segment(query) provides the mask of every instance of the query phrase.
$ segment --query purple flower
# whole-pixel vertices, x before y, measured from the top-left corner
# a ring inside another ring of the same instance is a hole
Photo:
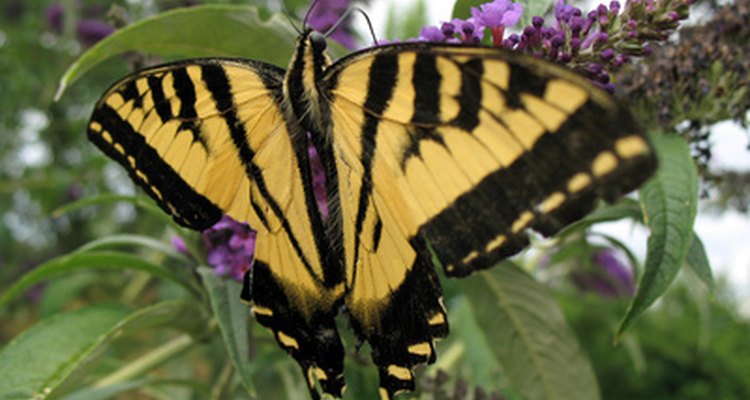
[[[632,296],[635,291],[635,284],[632,269],[621,261],[613,250],[609,249],[602,249],[592,254],[592,264],[590,269],[576,271],[572,273],[571,278],[574,284],[582,291],[592,291],[597,293],[604,297],[621,297]]]
[[[493,2],[481,5],[477,8],[472,6],[471,11],[472,17],[481,25],[492,28],[500,26],[507,27],[517,24],[523,12],[523,8],[521,4],[513,2],[509,0],[494,0]]]
[[[421,29],[419,37],[420,40],[431,42],[441,42],[445,41],[448,36],[453,36],[453,31],[449,29],[450,34],[446,35],[443,30],[435,26],[426,26]],[[444,26],[450,23],[445,23]]]
[[[475,44],[480,43],[484,35],[484,26],[474,18],[471,17],[466,20],[455,19],[450,22],[458,29],[456,29],[462,43]]]
[[[308,148],[308,152],[310,159],[311,168],[313,176],[313,189],[316,202],[323,218],[327,219],[329,215],[329,211],[327,199],[327,195],[325,171],[316,149],[312,144]]]
[[[56,3],[49,6],[46,10],[46,20],[49,27],[53,32],[58,34],[62,32],[63,25],[64,9],[62,4]]]
[[[309,10],[309,15],[306,21],[307,24],[319,32],[324,32],[334,26],[344,14],[351,4],[351,0],[311,0],[310,5],[314,7]],[[331,38],[348,49],[354,49],[356,44],[355,39],[349,27],[349,18],[331,34]]]
[[[256,233],[247,224],[238,222],[225,215],[219,222],[202,233],[204,244],[207,250],[207,263],[215,268],[215,273],[221,276],[228,275],[237,280],[242,280],[246,272],[250,270],[253,261]]]
[[[91,46],[112,33],[115,29],[104,22],[97,20],[87,19],[79,22],[76,28],[77,37],[81,43],[87,46]]]
[[[86,19],[81,19],[76,26],[76,36],[79,42],[88,47],[96,43],[113,32],[116,29],[99,19],[91,18]],[[47,24],[53,33],[61,34],[63,30],[65,11],[64,7],[58,3],[54,3],[46,9],[46,16]],[[101,10],[97,7],[82,8],[78,3],[78,12],[96,17],[101,14]]]
[[[503,36],[505,28],[517,24],[523,12],[523,8],[521,4],[515,3],[509,0],[494,0],[493,2],[481,5],[480,8],[472,7],[471,12],[473,19],[480,25],[490,28],[493,36],[493,44],[496,46],[501,46],[503,42]]]
[[[173,236],[170,241],[172,245],[172,247],[180,253],[185,255],[189,255],[190,254],[188,250],[187,246],[185,242],[181,237],[177,236]]]
[[[554,12],[556,20],[563,22],[567,22],[574,16],[578,13],[580,15],[580,10],[573,6],[566,4],[564,0],[558,0],[558,2],[556,3]]]

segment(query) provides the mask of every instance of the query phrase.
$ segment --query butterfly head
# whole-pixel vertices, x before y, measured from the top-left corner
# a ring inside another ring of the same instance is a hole
[[[307,27],[298,38],[296,51],[290,62],[285,81],[285,92],[287,99],[291,104],[295,114],[306,129],[318,131],[320,127],[315,122],[320,118],[320,100],[318,83],[322,82],[325,69],[330,65],[331,61],[327,54],[327,43],[324,35]]]
[[[290,70],[294,67],[304,66],[305,69],[314,69],[321,70],[328,66],[331,62],[327,54],[327,41],[325,35],[310,28],[306,28],[298,38],[297,49],[297,54],[293,57],[292,62],[297,64],[290,65]]]

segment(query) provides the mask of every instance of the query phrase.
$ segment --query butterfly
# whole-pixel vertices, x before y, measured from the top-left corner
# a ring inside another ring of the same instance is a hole
[[[613,200],[639,186],[657,167],[652,147],[629,113],[612,97],[565,68],[532,57],[495,48],[419,42],[394,44],[357,51],[333,63],[327,55],[325,36],[307,28],[300,35],[287,70],[260,61],[230,58],[200,58],[141,69],[115,83],[96,105],[87,128],[89,140],[128,171],[131,178],[181,225],[201,231],[227,215],[258,230],[254,266],[245,276],[242,298],[251,303],[255,320],[272,331],[277,343],[299,363],[314,399],[323,393],[339,398],[345,385],[343,374],[344,350],[334,318],[345,313],[354,332],[371,346],[373,360],[379,371],[381,398],[390,399],[399,391],[414,389],[414,366],[436,360],[434,341],[449,334],[440,283],[431,257],[435,256],[451,278],[488,268],[527,247],[529,230],[549,236],[590,212],[598,199]],[[322,165],[330,215],[322,213],[315,197],[309,147],[315,147]]]

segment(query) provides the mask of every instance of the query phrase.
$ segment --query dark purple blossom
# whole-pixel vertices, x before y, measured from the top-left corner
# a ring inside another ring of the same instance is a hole
[[[554,12],[556,20],[559,22],[568,22],[574,16],[575,16],[577,12],[580,16],[580,10],[573,6],[566,4],[565,0],[558,0],[555,6]]]
[[[311,8],[306,23],[311,27],[320,32],[325,32],[335,25],[351,5],[351,0],[312,0],[310,3]],[[356,45],[355,38],[350,28],[349,22],[350,16],[347,20],[342,24],[331,34],[331,38],[348,49],[354,49]]]
[[[462,43],[473,44],[478,44],[483,39],[484,33],[484,26],[474,18],[472,17],[465,20],[455,19],[450,22],[457,28],[456,31],[458,38]]]
[[[56,3],[49,6],[46,10],[46,20],[47,24],[51,31],[58,34],[62,33],[63,25],[64,9],[62,4]]]
[[[327,219],[329,215],[329,210],[328,206],[326,184],[325,171],[316,149],[312,144],[308,148],[310,163],[313,176],[313,189],[316,202],[323,218]]]
[[[91,46],[104,38],[114,32],[115,28],[102,21],[91,19],[87,19],[79,22],[76,27],[76,31],[77,37],[81,43],[87,46]]]
[[[97,17],[102,14],[102,10],[96,6],[84,7],[79,3],[77,3],[78,13],[82,15],[92,16],[89,18],[79,19],[75,27],[75,32],[77,40],[82,44],[87,47],[91,46],[104,38],[114,32],[115,28],[98,18]],[[46,19],[49,29],[54,33],[59,34],[63,33],[65,17],[65,10],[62,4],[58,3],[54,3],[46,9]]]
[[[574,284],[582,291],[588,291],[595,292],[604,297],[628,297],[633,295],[635,291],[635,286],[632,268],[622,262],[616,253],[610,249],[602,249],[593,253],[590,268],[582,270],[578,270],[572,273],[571,278]]]
[[[558,0],[554,9],[555,22],[548,27],[542,17],[538,16],[533,17],[530,25],[523,28],[519,40],[503,40],[501,46],[557,62],[567,63],[573,69],[589,77],[594,83],[608,91],[614,91],[614,86],[610,81],[610,75],[631,60],[633,56],[648,56],[651,50],[648,43],[652,40],[665,40],[670,32],[678,26],[679,20],[685,19],[688,15],[689,0],[666,0],[658,4],[655,0],[635,0],[627,2],[624,7],[616,0],[610,1],[609,5],[601,4],[587,13],[574,6],[567,4],[565,0]],[[590,63],[599,63],[604,71],[591,72]]]
[[[214,267],[217,275],[223,276],[227,275],[237,280],[242,280],[246,272],[250,270],[253,262],[256,234],[247,224],[238,222],[226,215],[212,227],[202,232],[204,245],[207,251],[207,263]]]

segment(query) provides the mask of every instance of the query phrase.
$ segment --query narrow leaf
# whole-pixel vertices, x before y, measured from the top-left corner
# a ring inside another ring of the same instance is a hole
[[[83,252],[96,250],[104,248],[123,247],[141,247],[151,249],[170,257],[184,261],[189,260],[186,256],[178,252],[170,245],[147,236],[128,234],[117,234],[108,236],[89,242],[77,249],[77,252]]]
[[[580,399],[600,399],[597,383],[590,364],[580,347],[572,331],[566,323],[559,307],[547,290],[514,264],[506,262],[494,268],[465,279],[462,284],[471,309],[484,333],[486,342],[491,344],[493,354],[503,367],[513,387],[529,400]]]
[[[240,301],[241,284],[233,280],[217,277],[212,269],[205,267],[200,267],[198,271],[203,279],[210,301],[214,316],[217,320],[229,356],[242,383],[249,395],[254,396],[255,390],[251,378],[251,367],[248,355],[248,328],[249,310],[247,305]]]
[[[553,2],[549,0],[519,0],[515,2],[522,4],[523,8],[523,13],[518,25],[519,29],[523,29],[523,27],[530,25],[533,17],[536,16],[544,16],[551,7]]]
[[[169,323],[174,318],[186,310],[188,303],[177,301],[168,301],[132,312],[124,307],[113,305],[100,305],[83,308],[70,313],[59,314],[39,322],[18,336],[0,352],[0,399],[20,399],[41,398],[56,394],[57,389],[77,371],[93,361],[101,348],[117,338],[130,333]]]
[[[684,262],[693,238],[693,227],[697,210],[698,181],[696,169],[687,143],[677,135],[651,135],[659,160],[660,166],[655,176],[640,189],[640,197],[644,210],[644,220],[650,232],[647,244],[647,254],[643,273],[640,279],[636,294],[618,328],[617,336],[623,332],[668,288]]]
[[[602,205],[583,218],[564,228],[557,236],[564,236],[573,232],[579,231],[597,223],[615,221],[628,218],[637,221],[642,221],[642,212],[639,204],[636,200],[626,197],[614,204],[610,205]]]
[[[0,296],[0,309],[8,303],[23,293],[32,286],[49,279],[82,269],[102,268],[128,270],[135,270],[147,272],[155,276],[178,284],[194,294],[198,294],[198,290],[179,275],[159,265],[148,262],[137,256],[125,252],[103,251],[92,251],[65,255],[48,261],[36,267],[18,280]]]
[[[56,98],[60,97],[65,88],[77,80],[93,67],[114,56],[129,51],[140,51],[162,56],[203,57],[229,56],[254,58],[285,66],[293,49],[295,33],[289,22],[278,14],[265,21],[260,17],[258,7],[223,4],[214,4],[183,8],[178,8],[134,23],[115,32],[84,53],[65,73],[60,82]]]
[[[709,290],[713,290],[715,286],[712,270],[703,243],[697,234],[693,231],[693,237],[686,258],[686,264],[695,275],[707,286]]]
[[[29,399],[49,396],[69,376],[81,362],[81,357],[91,353],[100,339],[119,321],[130,313],[127,309],[117,306],[93,306],[65,314],[59,314],[36,324],[15,338],[0,354],[0,399]]]

